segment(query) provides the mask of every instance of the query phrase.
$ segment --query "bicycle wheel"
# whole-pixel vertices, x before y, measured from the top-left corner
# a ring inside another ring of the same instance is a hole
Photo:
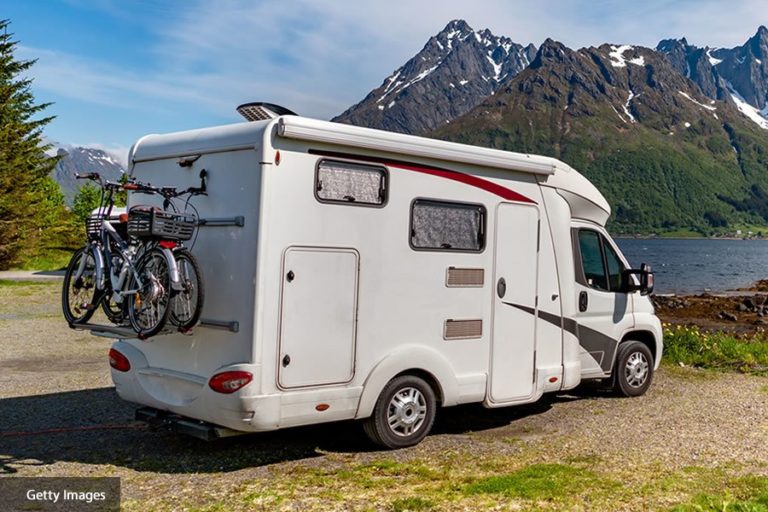
[[[121,304],[113,300],[113,291],[109,276],[107,277],[107,287],[101,301],[101,306],[104,313],[110,322],[117,325],[124,325],[128,317],[128,312],[127,307],[128,299],[124,298]],[[112,257],[111,267],[117,269],[121,268],[123,263],[123,258],[119,253],[115,252]]]
[[[127,309],[127,303],[128,299],[124,299],[123,303],[116,303],[109,294],[109,296],[105,295],[102,299],[101,306],[104,313],[110,322],[116,325],[122,325],[124,324],[128,314]]]
[[[141,282],[141,287],[136,283],[136,279],[133,275],[128,289],[138,289],[134,295],[128,298],[128,309],[131,325],[138,334],[140,338],[144,339],[155,335],[161,331],[165,325],[170,310],[171,288],[169,265],[162,251],[158,249],[151,249],[140,258],[136,265],[136,271]]]
[[[196,258],[186,250],[180,250],[173,253],[178,268],[182,289],[173,295],[171,302],[170,322],[182,332],[188,331],[196,325],[200,318],[204,300],[204,288],[202,274]]]
[[[89,245],[76,251],[71,259],[65,274],[62,291],[62,307],[64,316],[69,324],[86,323],[92,316],[98,306],[98,291],[96,285],[96,263]]]

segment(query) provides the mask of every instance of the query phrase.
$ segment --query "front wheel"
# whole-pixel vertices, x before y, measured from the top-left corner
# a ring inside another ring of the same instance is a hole
[[[613,388],[616,393],[623,396],[630,397],[643,395],[651,385],[654,368],[654,362],[652,353],[646,344],[636,341],[628,341],[619,346],[613,378]]]
[[[151,249],[138,260],[135,267],[139,282],[137,283],[136,276],[132,275],[128,289],[138,290],[131,296],[127,297],[129,318],[132,326],[140,338],[144,339],[155,335],[161,331],[165,325],[170,310],[171,294],[171,283],[169,266],[164,253],[158,249]]]
[[[375,443],[390,449],[404,448],[415,445],[424,439],[431,429],[434,422],[436,411],[436,399],[433,389],[422,379],[412,375],[405,375],[392,379],[381,393],[374,408],[372,416],[365,421],[364,426],[365,431],[369,438]]]
[[[179,250],[174,253],[182,289],[173,295],[171,302],[170,322],[182,332],[186,332],[193,328],[199,321],[204,301],[204,290],[202,273],[195,257],[189,252],[185,250]]]
[[[62,291],[62,308],[66,321],[70,324],[86,323],[93,315],[98,305],[98,293],[96,279],[96,261],[88,245],[75,252],[71,259],[65,274]]]

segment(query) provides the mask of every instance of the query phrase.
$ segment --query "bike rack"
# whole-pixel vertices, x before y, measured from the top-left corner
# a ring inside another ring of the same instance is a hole
[[[198,326],[214,329],[220,330],[224,330],[235,333],[239,332],[239,321],[221,321],[209,319],[201,319]]]
[[[218,218],[198,219],[198,226],[218,227],[225,226],[233,226],[242,227],[244,226],[245,218],[244,216],[237,216],[233,217],[223,218]]]
[[[91,335],[102,337],[116,339],[140,339],[137,333],[131,327],[123,326],[87,323],[83,324],[73,323],[68,325],[73,329],[83,331],[90,331]],[[201,319],[197,327],[228,331],[234,333],[239,332],[239,321],[222,321],[207,319]],[[164,330],[153,337],[179,333],[176,329]]]

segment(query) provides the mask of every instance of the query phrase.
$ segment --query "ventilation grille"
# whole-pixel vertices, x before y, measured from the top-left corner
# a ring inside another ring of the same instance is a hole
[[[444,339],[448,340],[463,339],[470,339],[482,337],[482,319],[460,320],[454,320],[450,319],[445,321],[444,332]]]
[[[480,268],[464,268],[448,267],[446,274],[446,287],[482,287],[484,284],[484,269]]]

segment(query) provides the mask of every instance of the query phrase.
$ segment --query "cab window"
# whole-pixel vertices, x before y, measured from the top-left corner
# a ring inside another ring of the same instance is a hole
[[[579,233],[579,242],[584,275],[589,286],[601,290],[608,290],[608,282],[605,271],[600,238],[598,233],[590,230],[581,230]]]
[[[620,291],[622,287],[622,273],[625,267],[615,250],[602,235],[595,231],[586,229],[580,229],[578,235],[579,245],[582,263],[582,270],[587,283],[592,288],[605,291]]]

